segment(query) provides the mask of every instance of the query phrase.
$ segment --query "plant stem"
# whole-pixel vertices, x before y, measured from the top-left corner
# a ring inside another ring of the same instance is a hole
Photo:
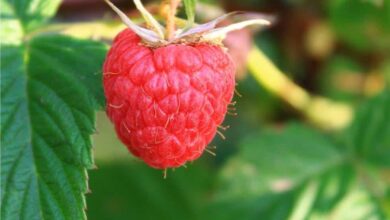
[[[170,40],[173,38],[175,30],[175,16],[177,11],[177,7],[179,6],[181,0],[169,0],[169,10],[167,14],[166,23],[166,37],[169,41]]]
[[[312,95],[292,81],[273,64],[262,52],[259,48],[254,47],[249,54],[247,63],[250,72],[258,82],[268,90],[282,99],[304,115],[310,122],[324,129],[331,130],[337,130],[345,128],[351,121],[353,114],[353,109],[348,104],[336,102],[326,98]]]

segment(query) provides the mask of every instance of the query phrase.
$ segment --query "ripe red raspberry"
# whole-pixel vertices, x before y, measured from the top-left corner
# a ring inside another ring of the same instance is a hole
[[[235,78],[234,77],[235,67],[230,57],[220,45],[227,33],[253,24],[270,25],[269,21],[261,18],[248,20],[223,27],[216,28],[217,24],[234,13],[225,14],[218,18],[205,24],[195,26],[189,17],[186,27],[175,31],[174,14],[178,5],[171,2],[165,28],[145,9],[140,0],[133,0],[135,5],[145,19],[148,28],[138,26],[114,5],[110,1],[106,0],[107,4],[114,10],[129,28],[119,33],[115,39],[104,64],[104,88],[107,100],[107,114],[114,124],[119,137],[132,153],[143,160],[152,167],[164,169],[171,167],[178,167],[199,157],[216,134],[218,126],[222,123],[234,93]]]
[[[219,46],[207,43],[171,44],[154,48],[143,45],[140,38],[131,29],[125,29],[116,37],[104,63],[104,88],[107,101],[107,114],[115,126],[118,136],[133,154],[146,162],[150,166],[161,169],[181,166],[188,161],[192,161],[198,158],[216,134],[217,128],[223,121],[229,104],[233,96],[235,83],[234,73],[235,67],[229,55]]]

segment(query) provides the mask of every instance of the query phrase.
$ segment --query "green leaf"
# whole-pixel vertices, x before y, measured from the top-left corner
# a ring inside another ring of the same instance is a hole
[[[369,219],[382,220],[387,219],[380,205],[367,189],[358,180],[351,166],[346,165],[334,167],[334,168],[298,186],[282,192],[269,192],[256,196],[239,197],[230,199],[219,199],[209,206],[205,213],[210,219],[254,219],[293,220],[310,219],[314,220],[319,219],[338,219],[361,220]]]
[[[386,0],[379,2],[374,1],[352,0],[331,0],[326,2],[329,6],[329,17],[331,24],[337,35],[337,36],[349,46],[362,51],[380,51],[387,52],[390,48],[390,1]]]
[[[1,193],[1,219],[85,219],[85,203],[84,194],[87,190],[87,177],[86,168],[93,168],[93,159],[91,153],[91,141],[90,136],[94,131],[95,114],[94,110],[98,102],[92,88],[88,87],[87,81],[101,85],[100,76],[98,75],[106,49],[104,45],[89,41],[83,41],[61,36],[44,36],[34,38],[24,46],[3,46],[1,56]]]
[[[306,180],[316,176],[343,162],[344,158],[332,142],[320,134],[304,126],[297,124],[292,124],[287,126],[280,131],[269,131],[261,134],[253,135],[242,143],[240,153],[228,163],[222,173],[223,182],[226,183],[221,190],[231,192],[226,195],[258,195],[264,192],[277,191],[284,187],[290,188],[301,183]]]
[[[362,105],[359,109],[352,124],[348,130],[346,136],[346,143],[358,159],[362,158],[373,164],[375,164],[390,167],[390,96],[390,92],[387,88],[383,93],[373,98]]]
[[[320,86],[321,94],[332,99],[340,101],[349,102],[355,102],[361,99],[362,93],[360,86],[359,81],[365,71],[363,67],[358,62],[354,60],[349,57],[341,55],[335,55],[330,58],[325,64],[319,77]]]
[[[14,15],[13,11],[12,6],[3,0],[0,0],[0,9],[1,7],[0,14],[1,19],[0,32],[0,37],[1,41],[0,43],[6,45],[6,44],[11,45],[17,45],[21,43],[22,38],[23,34],[23,30],[20,22]]]
[[[347,170],[343,173],[339,171],[339,175],[335,175],[336,171],[321,179],[321,189],[316,196],[316,200],[307,216],[307,219],[330,219],[328,218],[337,219],[364,220],[366,219],[381,220],[387,219],[383,210],[379,202],[374,198],[369,190],[362,184],[358,180],[355,175],[350,175],[354,172]],[[341,173],[344,176],[340,176]]]
[[[187,26],[189,26],[193,25],[195,20],[196,4],[197,0],[183,0],[184,5],[186,14],[187,16],[188,23]]]
[[[215,202],[210,209],[214,209],[219,219],[234,219],[244,213],[246,219],[257,219],[261,217],[267,219],[286,219],[290,216],[300,216],[302,213],[295,213],[295,208],[305,215],[311,211],[310,207],[299,206],[300,198],[309,194],[315,193],[320,189],[318,178],[339,167],[345,162],[345,156],[336,148],[335,144],[322,135],[302,125],[296,124],[291,124],[279,131],[270,131],[257,135],[253,135],[242,143],[240,153],[229,162],[222,171],[220,185],[215,197]],[[225,207],[223,211],[217,207]],[[314,197],[308,200],[313,202]]]
[[[87,90],[86,92],[89,97],[93,97],[92,104],[96,109],[103,108],[105,105],[105,98],[102,86],[102,65],[108,47],[102,44],[93,42],[92,41],[78,40],[69,37],[58,35],[53,35],[51,36],[41,36],[35,39],[31,43],[33,52],[45,65],[43,70],[56,72],[60,74],[66,73],[78,80],[80,85],[84,86]],[[45,51],[44,54],[39,51]]]
[[[339,146],[326,137],[307,127],[297,124],[290,124],[282,129],[270,131],[257,135],[253,135],[242,143],[240,153],[229,162],[222,171],[218,190],[214,196],[213,201],[205,212],[205,216],[212,216],[212,219],[276,219],[280,220],[323,219],[328,219],[332,218],[339,219],[362,220],[367,219],[386,219],[386,210],[388,206],[385,199],[389,189],[380,177],[377,170],[372,169],[349,155],[345,147]]]
[[[40,26],[49,20],[56,13],[57,9],[61,2],[61,0],[1,0],[1,6],[7,8],[7,13],[5,17],[2,13],[2,19],[18,19],[19,22],[25,33],[29,32]]]
[[[209,191],[213,183],[215,170],[199,161],[187,168],[179,168],[175,170],[168,170],[168,174],[166,179],[163,178],[163,171],[152,169],[143,163],[129,160],[125,161],[124,159],[107,162],[98,162],[99,166],[99,170],[90,172],[90,176],[92,193],[88,198],[88,215],[90,219],[108,219],[112,220],[135,219],[141,220],[152,219],[166,220],[177,219],[198,219],[203,205],[207,201]]]

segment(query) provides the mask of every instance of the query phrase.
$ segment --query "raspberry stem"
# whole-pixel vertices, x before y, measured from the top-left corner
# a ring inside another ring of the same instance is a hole
[[[181,0],[168,0],[169,6],[169,10],[167,14],[166,23],[166,38],[169,40],[173,39],[175,31],[175,16],[177,11],[177,7],[179,6]]]

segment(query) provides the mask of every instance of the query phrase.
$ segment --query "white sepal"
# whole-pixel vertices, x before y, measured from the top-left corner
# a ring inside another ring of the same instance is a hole
[[[238,30],[250,25],[270,25],[273,17],[268,16],[268,18],[263,16],[229,25],[224,27],[216,28],[218,24],[227,18],[241,12],[233,12],[225,14],[207,23],[199,25],[189,29],[179,29],[175,31],[173,39],[169,41],[165,39],[165,29],[145,8],[142,4],[141,0],[132,0],[148,24],[153,30],[141,27],[137,25],[113,4],[108,0],[104,0],[119,16],[126,25],[140,37],[144,40],[144,42],[151,46],[156,47],[178,42],[195,43],[202,41],[207,41],[216,43],[220,43],[225,38],[227,33],[233,31]]]
[[[236,12],[232,12],[225,14],[211,21],[204,24],[201,24],[189,29],[184,31],[175,37],[180,38],[181,38],[189,35],[201,33],[214,29],[219,23],[228,17],[233,15],[238,13]]]
[[[105,1],[119,16],[124,23],[139,36],[143,39],[150,42],[157,43],[162,42],[165,40],[164,39],[159,37],[159,35],[155,32],[151,30],[144,28],[141,27],[137,25],[133,22],[121,11],[113,4],[108,0],[105,0]]]
[[[165,29],[145,8],[140,0],[133,0],[134,3],[136,7],[140,12],[144,18],[147,23],[153,27],[153,28],[157,33],[161,39],[164,39],[164,29]]]
[[[267,26],[271,25],[271,22],[269,20],[261,19],[254,19],[250,20],[244,21],[241,22],[232,24],[225,27],[217,28],[210,31],[202,35],[203,39],[206,40],[222,39],[226,37],[226,34],[232,31],[239,30],[250,25],[263,25]]]

